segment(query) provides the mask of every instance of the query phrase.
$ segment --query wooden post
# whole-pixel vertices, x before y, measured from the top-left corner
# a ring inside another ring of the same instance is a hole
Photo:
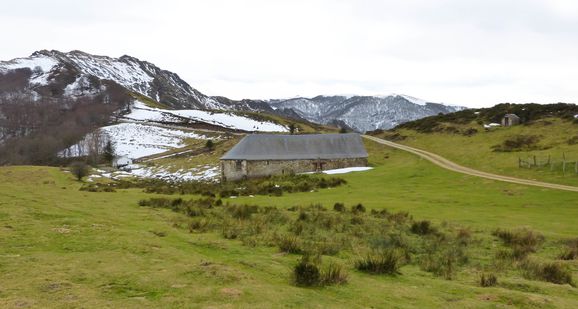
[[[563,164],[563,175],[565,175],[566,167],[566,162],[564,159]]]
[[[534,167],[538,166],[537,165],[536,160],[536,156],[534,155],[533,157]]]
[[[575,161],[575,173],[578,174],[578,161]]]
[[[521,159],[519,156],[519,168],[521,168]]]

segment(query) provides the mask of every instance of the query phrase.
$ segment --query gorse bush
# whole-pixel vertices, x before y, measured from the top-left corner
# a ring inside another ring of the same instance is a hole
[[[345,205],[342,203],[335,203],[333,209],[338,212],[344,212],[345,210]]]
[[[384,249],[377,252],[371,253],[359,259],[355,263],[355,268],[360,271],[375,274],[385,274],[394,275],[399,274],[399,269],[402,265],[403,261],[403,253],[398,249]]]
[[[322,272],[321,279],[321,285],[340,285],[344,284],[348,282],[348,275],[344,267],[340,264],[334,263],[330,263],[326,269]]]
[[[555,262],[541,262],[533,260],[527,260],[520,266],[524,270],[524,274],[527,278],[540,280],[557,284],[568,284],[575,287],[572,276],[572,271],[566,266],[562,264]]]
[[[497,277],[496,275],[491,273],[489,274],[482,273],[480,276],[480,278],[479,283],[481,287],[489,287],[496,286],[498,282]]]
[[[578,259],[578,238],[570,240],[569,239],[566,243],[566,248],[562,249],[565,250],[559,255],[559,259],[566,260],[573,260]]]
[[[539,145],[540,137],[535,135],[518,135],[509,138],[505,140],[500,144],[492,146],[493,151],[498,152],[505,152],[528,151],[534,150],[547,149],[544,147]]]
[[[525,258],[528,254],[536,252],[538,246],[544,242],[544,236],[541,234],[525,228],[513,230],[507,230],[497,229],[492,234],[497,237],[500,238],[505,245],[511,248],[511,251],[508,255],[506,251],[500,253],[502,257],[507,257],[519,260]]]
[[[433,226],[430,221],[426,220],[421,221],[413,222],[410,229],[412,233],[420,235],[425,235],[432,234],[436,232],[436,230]]]
[[[322,281],[321,280],[321,272],[317,264],[313,261],[309,255],[304,255],[299,262],[294,268],[293,274],[295,283],[298,286],[303,286],[307,287],[320,285]]]

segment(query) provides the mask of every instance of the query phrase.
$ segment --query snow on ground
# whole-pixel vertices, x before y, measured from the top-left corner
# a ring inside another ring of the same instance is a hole
[[[18,58],[10,61],[4,62],[0,62],[0,71],[3,69],[9,70],[13,70],[21,68],[28,68],[31,70],[35,70],[36,67],[40,67],[43,72],[47,72],[51,71],[53,67],[59,63],[57,61],[49,57],[43,56],[35,56],[37,57],[25,58]]]
[[[134,159],[165,152],[171,149],[180,148],[186,146],[183,141],[188,138],[195,139],[208,139],[204,135],[173,129],[162,128],[148,125],[129,123],[123,123],[101,128],[111,139],[115,146],[116,155],[124,155],[132,159]]]
[[[147,107],[143,102],[136,101],[130,114],[126,115],[125,118],[141,121],[172,122],[178,121],[179,117],[212,124],[227,128],[236,129],[247,131],[276,132],[285,132],[289,131],[286,127],[272,122],[259,121],[230,113],[222,112],[213,112],[198,110],[167,110]]]
[[[372,167],[348,167],[350,168],[345,168],[329,170],[322,171],[322,173],[327,174],[331,174],[329,175],[336,174],[343,174],[352,172],[365,171],[373,169]]]
[[[132,165],[129,173],[136,177],[149,178],[154,178],[173,181],[217,181],[220,174],[220,169],[216,166],[206,165],[188,169],[182,169],[175,171],[169,171],[168,169],[161,167],[148,167],[140,165]]]
[[[352,172],[365,171],[373,169],[373,167],[348,167],[350,168],[345,168],[329,170],[325,170],[320,173],[322,173],[331,175],[336,174],[343,174]],[[303,173],[306,174],[313,174],[317,172],[309,172],[307,173]]]
[[[92,182],[96,179],[101,178],[107,178],[115,180],[128,177],[147,178],[154,178],[169,181],[217,181],[219,177],[220,173],[219,167],[210,165],[206,165],[188,169],[182,169],[175,171],[171,171],[165,167],[149,167],[137,164],[134,164],[129,166],[126,170],[107,172],[102,170],[94,169],[95,174],[90,175],[87,179],[88,182]]]
[[[425,106],[427,103],[427,101],[410,96],[406,95],[396,95],[402,97],[411,102],[418,105]]]

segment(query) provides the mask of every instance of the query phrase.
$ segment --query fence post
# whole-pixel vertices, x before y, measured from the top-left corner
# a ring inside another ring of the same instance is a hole
[[[519,168],[521,168],[521,159],[519,156]]]
[[[566,167],[566,162],[564,159],[563,164],[563,175],[565,175]]]
[[[578,161],[575,161],[575,173],[578,174]]]

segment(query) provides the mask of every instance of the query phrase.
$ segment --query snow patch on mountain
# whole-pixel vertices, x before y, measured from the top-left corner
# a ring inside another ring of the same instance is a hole
[[[123,123],[101,128],[101,131],[105,133],[111,140],[115,146],[116,155],[123,155],[133,159],[144,157],[165,152],[169,150],[186,146],[184,139],[208,139],[204,136],[193,132],[187,132],[179,130],[163,128],[147,125],[131,123]]]
[[[128,119],[141,121],[164,122],[182,122],[182,118],[193,121],[208,123],[226,128],[247,131],[251,132],[255,131],[264,132],[288,132],[287,127],[271,122],[259,121],[227,112],[213,112],[198,110],[169,110],[154,108],[150,108],[140,101],[136,101],[131,112],[123,117]]]
[[[0,62],[0,72],[5,72],[5,71],[18,69],[27,68],[33,71],[39,67],[43,72],[48,72],[52,70],[57,64],[58,66],[58,61],[50,57],[42,56],[33,56],[35,57],[23,58],[19,58],[9,61],[4,61]]]

